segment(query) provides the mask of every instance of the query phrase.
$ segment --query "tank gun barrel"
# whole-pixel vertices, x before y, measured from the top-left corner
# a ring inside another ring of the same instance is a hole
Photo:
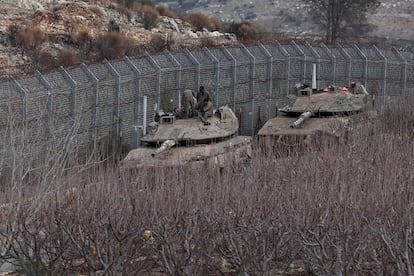
[[[290,128],[298,128],[302,126],[305,121],[311,117],[313,113],[309,111],[306,111],[301,114],[297,120],[290,125]]]
[[[176,141],[172,139],[171,139],[164,141],[159,148],[156,149],[151,155],[154,157],[162,152],[163,152],[173,147],[176,143]]]

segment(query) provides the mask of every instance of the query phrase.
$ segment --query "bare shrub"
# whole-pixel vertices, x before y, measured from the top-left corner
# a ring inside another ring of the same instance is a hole
[[[82,28],[76,30],[71,33],[71,37],[72,43],[74,43],[78,48],[86,50],[90,49],[92,46],[92,39],[88,31]]]
[[[52,53],[48,52],[50,51],[42,50],[44,51],[35,51],[33,54],[33,60],[35,64],[35,66],[39,69],[45,70],[49,70],[56,67],[56,60]]]
[[[47,36],[45,34],[39,27],[35,26],[30,26],[23,29],[18,33],[17,37],[16,42],[19,47],[22,47],[27,50],[34,50],[36,49],[42,44],[48,40]]]
[[[127,8],[122,6],[123,7],[118,7],[117,9],[119,13],[125,15],[127,18],[128,22],[130,22],[132,17],[132,12],[131,10]]]
[[[69,66],[74,65],[79,63],[79,60],[77,55],[75,51],[70,49],[63,49],[61,50],[60,50],[56,58],[56,65],[57,67],[64,66]]]
[[[10,24],[7,28],[7,33],[8,39],[12,47],[13,46],[17,46],[18,37],[19,31],[20,33],[21,28],[19,25],[15,24]]]
[[[155,4],[151,1],[153,0],[117,0],[118,3],[122,5],[128,9],[133,10],[137,10],[141,9],[142,6],[146,6],[153,7],[154,5]]]
[[[256,27],[252,24],[248,22],[247,22],[243,24],[238,28],[238,35],[241,39],[241,41],[246,42],[251,42],[257,40],[257,31]]]
[[[108,26],[108,32],[120,32],[120,27],[118,23],[113,19],[111,19],[110,21],[109,19]]]
[[[95,44],[102,58],[111,59],[119,58],[125,56],[127,50],[126,47],[126,39],[124,34],[116,32],[108,32],[104,34],[103,34],[98,37],[96,42]]]
[[[152,53],[154,53],[161,52],[167,49],[169,50],[174,42],[170,36],[165,36],[158,34],[154,34],[151,36],[151,40],[149,44],[151,54]]]
[[[166,16],[172,18],[178,18],[177,14],[168,7],[169,6],[163,5],[158,5],[156,8],[160,16]]]
[[[214,47],[218,45],[217,40],[215,38],[207,36],[203,36],[205,37],[200,38],[201,46],[204,47],[208,47],[206,48],[213,47]]]
[[[254,275],[409,275],[413,270],[413,209],[412,196],[414,192],[412,162],[414,148],[409,131],[411,102],[399,103],[401,110],[394,113],[392,109],[374,119],[363,115],[355,117],[354,127],[348,135],[346,143],[326,144],[322,141],[318,151],[293,152],[282,159],[270,154],[264,154],[261,148],[254,149],[250,165],[229,163],[225,168],[217,168],[211,163],[195,163],[191,166],[145,168],[121,172],[112,162],[103,163],[91,157],[94,163],[80,163],[72,153],[70,145],[76,136],[77,128],[61,142],[65,149],[53,148],[43,162],[31,162],[39,167],[24,168],[25,159],[35,155],[32,151],[20,146],[15,139],[20,132],[10,122],[10,137],[2,142],[15,153],[13,162],[8,162],[12,176],[7,184],[10,189],[1,194],[0,233],[1,261],[12,262],[25,269],[28,274],[37,272],[64,275],[74,274],[143,275],[220,275],[225,274]],[[391,116],[395,123],[386,120],[383,116]],[[31,177],[30,186],[26,184],[27,177]],[[295,270],[292,264],[303,264]]]
[[[146,6],[143,6],[141,10],[140,10],[143,22],[144,28],[148,30],[150,30],[158,23],[159,15],[158,11],[154,8],[155,7],[144,5]]]
[[[218,20],[210,18],[204,14],[200,12],[195,12],[189,14],[183,18],[184,20],[188,22],[194,26],[196,31],[200,31],[205,28],[211,31],[220,29],[220,24]]]

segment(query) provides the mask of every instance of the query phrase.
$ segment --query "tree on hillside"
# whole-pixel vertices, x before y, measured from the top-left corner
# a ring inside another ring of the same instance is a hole
[[[334,44],[338,38],[353,35],[359,36],[369,31],[372,27],[368,22],[367,15],[376,11],[380,4],[380,0],[300,0],[303,2],[310,5],[310,14],[312,21],[322,28],[326,36],[326,44]]]

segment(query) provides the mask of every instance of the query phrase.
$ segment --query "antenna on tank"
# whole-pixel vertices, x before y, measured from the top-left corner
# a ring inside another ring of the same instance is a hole
[[[312,77],[312,90],[315,91],[317,90],[317,84],[316,71],[317,67],[315,63],[313,64]]]

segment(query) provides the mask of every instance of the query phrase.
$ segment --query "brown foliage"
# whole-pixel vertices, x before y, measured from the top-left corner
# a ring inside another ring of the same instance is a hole
[[[53,68],[56,68],[56,61],[55,57],[48,51],[44,50],[39,52],[37,51],[35,51],[33,55],[33,60],[37,68],[41,69],[42,70],[49,70]]]
[[[142,7],[141,11],[143,23],[145,29],[150,30],[156,25],[158,21],[159,15],[158,11],[153,7],[151,6],[146,6],[146,5]]]
[[[191,24],[195,27],[196,31],[200,31],[204,28],[211,31],[218,30],[220,29],[220,23],[218,19],[214,18],[210,18],[204,14],[200,12],[193,12],[195,13],[191,13],[183,18],[183,19]]]
[[[92,39],[89,33],[86,29],[85,29],[82,28],[74,30],[71,34],[71,38],[73,44],[74,43],[78,48],[85,49],[89,49],[92,45]]]
[[[174,42],[169,35],[166,36],[158,34],[154,34],[151,36],[151,40],[149,44],[149,48],[151,53],[154,53],[161,52],[167,49],[169,50]]]
[[[141,9],[142,6],[146,6],[153,7],[154,5],[151,0],[117,0],[118,3],[122,5],[128,9],[134,10],[138,10]]]
[[[160,5],[156,7],[156,9],[161,16],[166,16],[172,18],[176,18],[178,17],[176,13],[170,9],[169,8],[168,6],[164,5]]]
[[[77,55],[75,51],[68,49],[63,49],[59,51],[59,52],[56,59],[56,65],[57,67],[64,66],[69,66],[74,65],[79,63],[79,60]]]
[[[414,112],[412,99],[406,98],[374,118],[361,114],[353,119],[354,127],[348,134],[346,143],[334,143],[328,140],[319,140],[318,151],[305,146],[302,152],[290,151],[285,158],[275,158],[271,151],[278,151],[282,145],[270,144],[254,148],[250,165],[229,162],[223,169],[202,163],[200,168],[183,166],[121,171],[111,164],[90,166],[78,163],[73,148],[64,154],[50,150],[47,162],[36,163],[36,181],[31,193],[23,193],[22,187],[32,174],[25,174],[25,170],[12,170],[15,175],[7,183],[9,190],[0,196],[1,204],[0,245],[3,249],[0,259],[4,262],[12,262],[28,274],[52,273],[57,275],[84,274],[131,275],[356,275],[408,275],[414,268],[410,258],[414,253],[412,234],[414,227],[413,185],[414,173],[412,169]],[[25,150],[10,143],[14,150]],[[19,156],[32,157],[19,152]]]
[[[27,50],[34,50],[40,46],[40,45],[48,40],[48,38],[46,35],[39,27],[35,26],[30,26],[23,29],[18,33],[17,37],[16,42],[19,47],[22,47]]]
[[[248,43],[256,41],[259,39],[257,27],[252,23],[250,22],[242,22],[244,23],[233,24],[228,27],[228,31],[234,33],[238,37],[240,41]]]
[[[213,47],[214,47],[218,45],[217,41],[216,39],[211,37],[206,36],[201,38],[200,37],[201,46],[204,47],[208,47],[206,48]]]
[[[19,25],[17,24],[10,24],[7,29],[7,32],[8,38],[11,44],[11,46],[17,46],[18,35],[21,29]]]
[[[130,21],[132,16],[132,11],[129,9],[125,7],[121,6],[122,7],[118,7],[117,9],[119,13],[124,15],[126,16],[128,21]]]
[[[124,34],[116,32],[108,32],[97,37],[96,46],[102,58],[111,59],[119,58],[125,56],[127,50],[127,46],[126,44],[127,40]]]

